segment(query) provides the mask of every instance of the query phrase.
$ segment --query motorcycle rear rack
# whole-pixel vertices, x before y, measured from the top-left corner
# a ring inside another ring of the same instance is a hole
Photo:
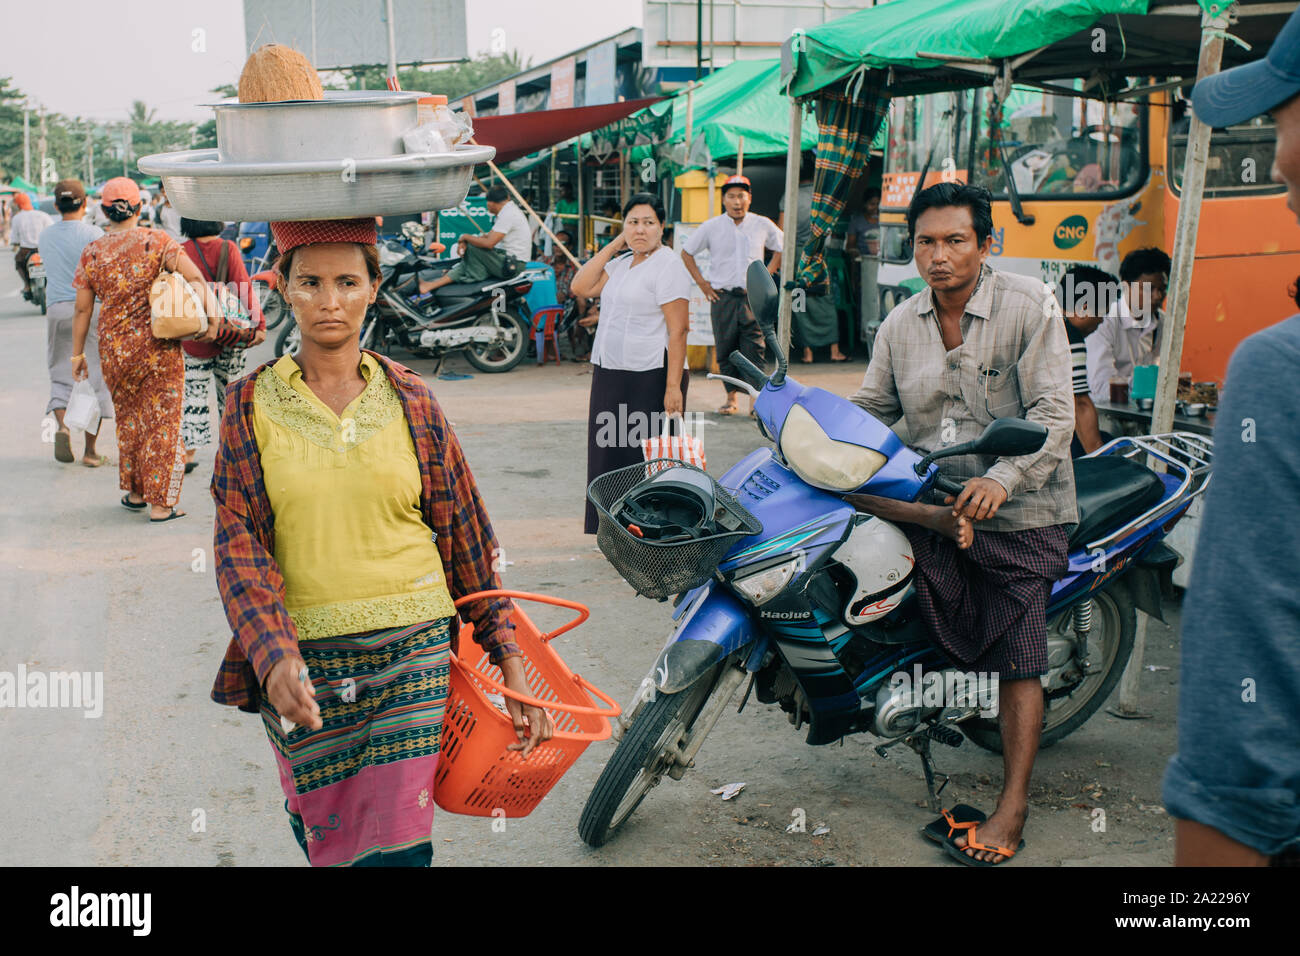
[[[1180,484],[1169,498],[1164,499],[1117,529],[1084,545],[1085,550],[1105,549],[1140,527],[1153,522],[1181,508],[1206,489],[1210,481],[1213,456],[1213,442],[1211,437],[1189,432],[1172,432],[1156,435],[1119,437],[1107,443],[1088,457],[1097,457],[1112,452],[1157,470],[1161,465],[1181,475]]]

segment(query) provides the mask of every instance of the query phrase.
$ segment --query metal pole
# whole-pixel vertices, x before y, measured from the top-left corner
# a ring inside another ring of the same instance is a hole
[[[705,148],[706,154],[707,193],[709,212],[706,218],[710,218],[715,215],[715,173],[715,169],[711,152],[707,144]]]
[[[1190,121],[1178,216],[1173,244],[1167,312],[1162,324],[1158,379],[1152,421],[1152,432],[1158,435],[1172,429],[1190,286],[1193,270],[1200,208],[1208,163],[1210,130],[1189,107]],[[1131,656],[1121,680],[1118,707],[1111,712],[1124,717],[1142,717],[1139,705],[1139,686],[1143,665],[1145,638],[1145,618],[1140,614]],[[1219,72],[1224,41],[1223,31],[1229,26],[1227,16],[1204,17],[1197,81]]]
[[[783,247],[780,275],[781,288],[779,302],[777,335],[783,351],[788,355],[790,345],[792,321],[792,296],[787,287],[793,278],[800,252],[796,247],[796,234],[798,215],[798,193],[801,150],[802,118],[800,103],[791,98],[789,137],[785,186],[785,209]]]
[[[686,109],[685,132],[686,163],[689,165],[693,128],[693,92],[695,85],[694,81],[687,87],[686,94]]]
[[[30,158],[30,132],[29,113],[30,109],[24,100],[23,115],[23,177],[26,181],[31,182]]]
[[[87,188],[93,187],[95,179],[94,172],[93,139],[91,125],[87,119],[85,132],[86,138],[86,148]]]
[[[397,73],[397,62],[396,53],[393,0],[385,0],[385,6],[387,25],[388,59],[388,75],[396,77]]]
[[[702,74],[702,42],[703,0],[697,0],[697,38],[696,51],[697,55],[696,66],[696,80],[700,79]]]
[[[45,192],[47,181],[47,143],[45,110],[42,104],[40,108],[39,117],[38,149],[40,161],[39,187],[41,192]]]
[[[578,217],[576,225],[576,239],[579,250],[585,253],[586,245],[584,207],[584,173],[580,148],[580,138],[577,138],[574,145],[576,161],[577,201],[577,207]]]

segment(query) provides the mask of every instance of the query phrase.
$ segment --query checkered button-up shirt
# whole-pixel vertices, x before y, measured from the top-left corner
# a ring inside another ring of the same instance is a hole
[[[274,517],[265,487],[253,422],[254,391],[258,375],[270,362],[229,386],[211,489],[216,506],[215,545],[217,584],[233,635],[211,693],[213,701],[257,712],[262,685],[275,663],[286,655],[297,653],[297,632],[284,604],[284,582],[274,558]],[[375,353],[369,353],[379,361],[398,393],[415,447],[421,479],[420,505],[424,521],[433,531],[453,600],[474,592],[501,588],[493,564],[497,543],[487,513],[456,437],[428,387],[416,373]],[[460,609],[461,618],[474,624],[474,639],[488,652],[493,663],[521,653],[512,640],[511,601],[501,598],[471,602]]]
[[[960,321],[963,343],[952,351],[946,350],[929,286],[895,307],[878,330],[864,382],[850,399],[891,426],[904,417],[910,445],[925,452],[976,439],[994,418],[1019,417],[1044,424],[1050,433],[1040,452],[1009,458],[969,455],[942,459],[937,463],[942,474],[961,483],[979,475],[997,480],[1009,494],[995,517],[978,523],[980,530],[1010,531],[1078,522],[1070,447],[1075,422],[1069,346],[1059,305],[1047,287],[1027,277],[995,271],[986,264]]]

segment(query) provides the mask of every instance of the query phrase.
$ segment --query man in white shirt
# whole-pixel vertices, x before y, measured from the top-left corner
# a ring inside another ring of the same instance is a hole
[[[458,250],[463,259],[444,275],[434,280],[420,280],[420,293],[424,294],[453,283],[477,283],[492,278],[505,278],[507,274],[507,257],[512,257],[520,263],[527,263],[531,258],[532,241],[526,218],[522,212],[509,198],[509,194],[504,187],[496,186],[488,190],[486,197],[487,210],[495,217],[491,230],[483,235],[463,235],[458,244]]]
[[[1098,328],[1086,340],[1088,385],[1093,402],[1110,402],[1110,383],[1113,379],[1131,383],[1134,366],[1155,364],[1159,354],[1159,318],[1167,287],[1170,259],[1162,250],[1153,247],[1135,250],[1126,255],[1120,266],[1120,294]]]
[[[784,238],[776,224],[766,217],[749,212],[753,190],[747,177],[734,175],[724,183],[722,193],[723,213],[704,222],[684,244],[682,259],[689,273],[711,304],[715,351],[721,374],[744,379],[730,361],[731,352],[738,350],[761,369],[764,363],[763,336],[749,307],[746,295],[746,272],[751,261],[762,261],[765,249],[774,253],[767,270],[774,275],[779,273]],[[738,412],[738,388],[725,382],[726,402],[717,411],[728,416]],[[694,257],[704,248],[709,252],[708,281],[702,276]]]
[[[27,194],[19,192],[15,194],[14,201],[19,210],[13,217],[10,224],[10,243],[15,249],[15,267],[23,282],[22,297],[28,301],[32,300],[30,279],[26,262],[37,250],[40,233],[54,222],[48,214],[33,208],[31,200]]]

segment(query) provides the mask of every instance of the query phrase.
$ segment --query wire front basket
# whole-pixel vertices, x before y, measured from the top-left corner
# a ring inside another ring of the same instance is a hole
[[[597,544],[618,573],[642,595],[659,601],[703,584],[711,577],[725,554],[739,538],[760,533],[763,526],[736,499],[703,470],[674,459],[656,459],[611,471],[594,479],[588,487],[587,496],[596,509],[598,517]],[[723,523],[729,530],[685,541],[662,542],[637,537],[615,518],[613,512],[627,493],[645,480],[669,467],[685,468],[698,475],[702,475],[711,483],[716,501],[725,514]]]

